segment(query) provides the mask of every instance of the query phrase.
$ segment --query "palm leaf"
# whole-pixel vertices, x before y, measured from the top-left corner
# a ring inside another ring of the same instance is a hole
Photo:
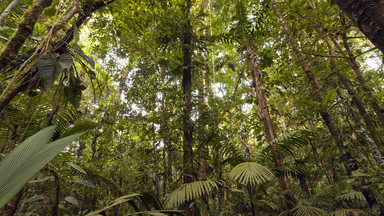
[[[95,216],[102,212],[107,210],[113,207],[121,204],[127,202],[131,201],[134,198],[140,196],[140,194],[136,193],[137,194],[132,194],[123,196],[118,198],[111,202],[109,203],[113,203],[101,209],[87,214],[86,216]]]
[[[338,196],[337,199],[350,201],[354,200],[365,201],[366,203],[366,200],[364,196],[361,192],[355,191],[351,191],[353,192],[349,192],[349,193]]]
[[[327,213],[323,210],[319,208],[313,206],[305,205],[299,205],[292,209],[281,213],[279,216],[283,216],[287,215],[292,216],[325,216]]]
[[[279,151],[277,152],[281,153],[292,154],[295,148],[299,148],[308,144],[313,140],[314,136],[314,132],[307,130],[292,130],[294,131],[289,131],[281,135],[269,143],[269,147],[264,150],[270,152],[270,148],[273,146],[277,147]]]
[[[78,138],[82,134],[77,134],[60,139],[51,143],[47,144],[55,129],[55,126],[51,126],[40,131],[20,144],[0,162],[0,208],[1,208],[16,195],[29,180],[71,142]]]
[[[186,202],[191,201],[206,194],[209,194],[213,189],[217,189],[217,184],[215,181],[211,180],[207,180],[203,181],[197,181],[189,183],[184,184],[171,193],[165,202],[166,204],[165,206],[170,208],[179,206],[185,203]]]
[[[257,184],[261,184],[265,182],[274,178],[274,175],[272,171],[265,167],[257,163],[253,162],[245,162],[238,165],[232,169],[230,173],[230,177],[234,180],[239,182],[245,185],[249,185],[254,186]]]
[[[372,214],[367,212],[359,209],[339,209],[337,210],[332,212],[326,215],[329,216],[361,216],[374,215]]]

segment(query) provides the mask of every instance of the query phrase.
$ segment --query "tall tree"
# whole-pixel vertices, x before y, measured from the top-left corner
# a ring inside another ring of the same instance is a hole
[[[384,20],[383,22],[384,14],[384,2],[380,0],[335,0],[339,7],[345,12],[364,34],[376,47],[380,49],[384,55]]]

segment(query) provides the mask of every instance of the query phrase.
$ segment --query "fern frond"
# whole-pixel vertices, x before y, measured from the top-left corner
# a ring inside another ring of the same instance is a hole
[[[332,212],[326,215],[329,216],[361,216],[374,215],[371,213],[367,212],[363,210],[357,209],[339,209],[337,210]]]
[[[230,174],[229,174],[232,179],[241,183],[241,184],[254,186],[257,184],[261,184],[265,182],[274,178],[274,175],[272,171],[265,167],[257,163],[253,162],[245,162],[238,165],[231,170]]]
[[[170,208],[179,206],[186,202],[193,200],[206,194],[208,194],[215,189],[217,189],[217,184],[215,181],[211,180],[206,180],[204,181],[194,181],[196,182],[187,183],[182,185],[170,194],[165,203],[167,208]]]

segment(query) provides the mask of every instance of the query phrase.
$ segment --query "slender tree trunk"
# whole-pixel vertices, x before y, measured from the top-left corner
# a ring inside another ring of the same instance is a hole
[[[18,29],[16,33],[9,42],[3,51],[0,55],[0,69],[5,68],[9,63],[15,59],[20,49],[29,36],[33,33],[34,26],[44,9],[52,4],[52,0],[38,0],[28,11],[24,16],[24,20],[20,23]]]
[[[351,19],[355,23],[363,33],[376,47],[380,49],[384,55],[384,1],[380,0],[334,0],[338,5]]]
[[[129,62],[128,64],[124,70],[122,76],[120,80],[119,85],[116,91],[115,98],[114,96],[114,101],[116,104],[120,103],[121,99],[121,95],[126,85],[126,81],[128,77],[129,73],[131,69],[131,65]]]
[[[205,98],[205,73],[204,69],[200,68],[199,69],[198,90],[198,128],[199,150],[199,180],[206,180],[206,172],[207,166],[206,157],[207,149],[205,145],[204,137],[206,126],[206,121],[204,116]],[[201,51],[202,50],[198,49],[198,55],[201,55]]]
[[[0,16],[0,24],[2,23],[12,10],[18,3],[21,0],[13,0],[7,7]]]
[[[296,56],[302,68],[306,75],[316,102],[320,104],[323,104],[323,99],[320,93],[314,74],[305,61],[300,51],[298,46],[293,37],[291,32],[288,27],[275,2],[272,0],[271,2],[274,9],[288,37],[289,41]],[[341,155],[346,171],[349,176],[351,174],[352,170],[356,169],[351,156],[349,152],[344,148],[344,143],[342,135],[340,131],[336,125],[330,113],[324,110],[320,110],[320,114],[336,143],[339,151]]]
[[[193,162],[192,158],[193,136],[193,132],[191,116],[192,108],[191,96],[192,90],[192,77],[191,73],[192,55],[192,36],[190,20],[189,21],[190,6],[191,2],[188,1],[184,12],[186,17],[186,23],[183,27],[182,39],[183,47],[182,49],[183,53],[183,68],[182,70],[183,76],[182,80],[183,96],[184,103],[183,108],[183,163],[184,173],[183,175],[184,183],[188,183],[193,181]]]
[[[325,36],[325,41],[328,47],[330,55],[332,56],[331,58],[332,68],[332,72],[337,72],[337,74],[347,91],[350,96],[352,96],[352,101],[356,106],[357,107],[359,112],[363,119],[372,138],[378,149],[382,152],[383,146],[383,145],[377,133],[373,122],[366,110],[360,98],[356,93],[349,81],[342,73],[338,68],[337,61],[335,57],[335,52],[333,46],[332,46],[329,38]]]
[[[276,137],[272,120],[270,114],[269,107],[266,96],[264,91],[263,84],[259,67],[259,63],[256,55],[246,40],[245,44],[248,55],[249,63],[252,71],[253,85],[256,93],[258,104],[259,110],[259,114],[264,123],[265,133],[269,142],[273,141]],[[283,159],[278,150],[276,146],[272,146],[273,155],[273,160],[276,167],[283,167],[284,165]],[[282,190],[286,190],[290,189],[290,184],[288,179],[286,175],[280,175],[279,178],[279,183]],[[296,202],[295,198],[291,195],[286,195],[287,199],[292,202]],[[288,208],[292,207],[288,201]]]
[[[345,34],[344,33],[342,37],[343,39],[343,44],[348,54],[349,61],[348,61],[355,73],[357,78],[363,89],[365,93],[368,97],[372,106],[382,125],[384,126],[384,116],[382,112],[380,107],[375,100],[371,90],[363,77],[362,73],[358,64],[356,61],[356,57],[353,54],[347,42],[347,38]]]

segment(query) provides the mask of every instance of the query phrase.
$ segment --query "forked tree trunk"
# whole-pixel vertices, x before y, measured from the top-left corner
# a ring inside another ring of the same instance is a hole
[[[24,20],[20,23],[18,29],[16,33],[9,42],[3,51],[0,55],[0,70],[4,69],[9,63],[15,59],[20,49],[29,36],[33,33],[34,26],[44,9],[52,4],[52,0],[38,0],[26,13],[24,16]]]
[[[351,19],[356,24],[363,33],[376,47],[380,49],[384,55],[384,0],[334,0],[338,5]]]
[[[259,110],[259,114],[264,124],[265,132],[267,139],[269,142],[273,141],[276,137],[272,120],[270,114],[269,107],[265,93],[261,76],[261,72],[260,72],[258,59],[254,51],[249,45],[247,41],[245,43],[246,49],[248,53],[248,58],[251,70],[252,70],[253,86],[255,90],[258,103]],[[272,146],[273,156],[273,160],[276,167],[283,167],[284,165],[283,159],[281,155],[278,150],[276,145]],[[280,175],[279,178],[279,183],[282,190],[286,190],[290,189],[290,184],[288,179],[286,175]],[[291,195],[286,195],[286,198],[290,201],[294,203],[296,202],[294,197]],[[288,201],[289,208],[293,206]]]
[[[293,37],[291,32],[275,2],[272,0],[271,2],[274,9],[285,31],[292,48],[297,58],[299,63],[306,75],[309,83],[311,87],[314,98],[317,103],[322,104],[323,102],[323,98],[319,90],[313,71],[309,68],[302,55],[296,42]],[[329,130],[332,136],[336,142],[337,146],[342,158],[347,174],[351,176],[352,170],[356,169],[351,156],[349,152],[345,149],[344,145],[344,141],[339,129],[336,125],[330,113],[324,110],[320,110],[320,114],[322,118]]]
[[[13,0],[7,7],[0,16],[0,24],[2,23],[12,10],[18,3],[21,0]]]

